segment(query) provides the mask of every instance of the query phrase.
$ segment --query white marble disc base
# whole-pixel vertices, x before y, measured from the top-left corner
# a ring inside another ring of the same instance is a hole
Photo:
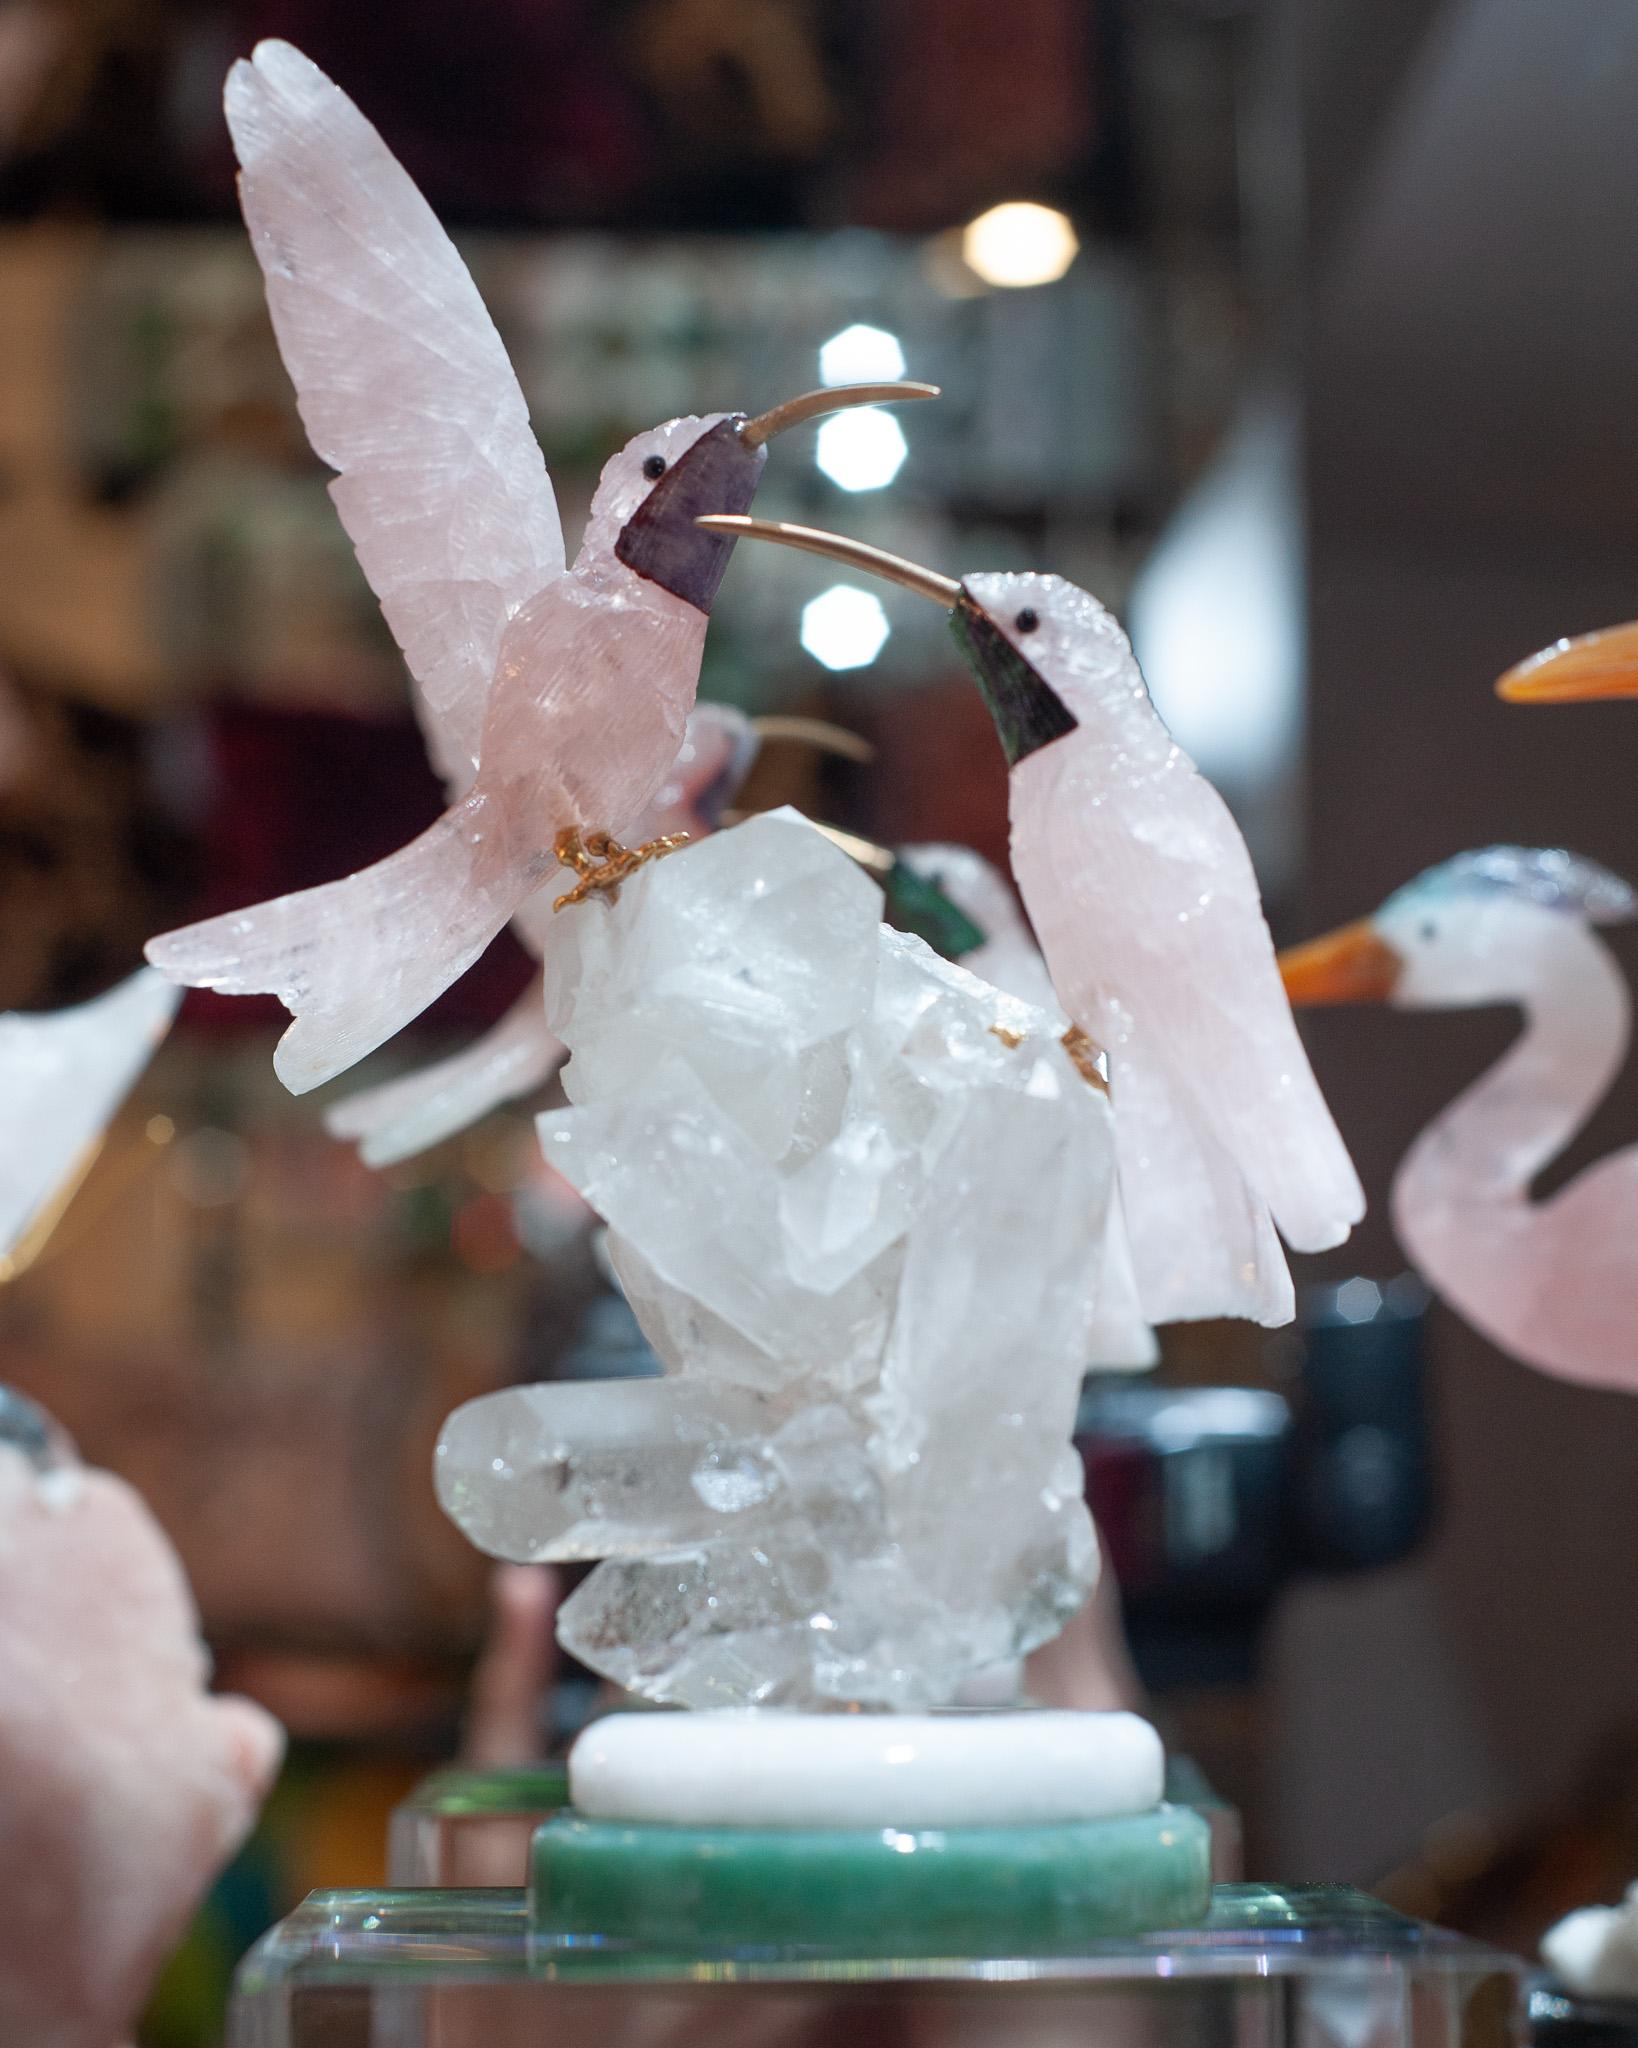
[[[1162,1797],[1165,1752],[1155,1728],[1131,1712],[1024,1711],[995,1713],[811,1715],[778,1711],[615,1713],[583,1732],[568,1758],[573,1807],[587,1817],[703,1826],[842,1829],[1036,1825],[1101,1819],[1153,1809]]]

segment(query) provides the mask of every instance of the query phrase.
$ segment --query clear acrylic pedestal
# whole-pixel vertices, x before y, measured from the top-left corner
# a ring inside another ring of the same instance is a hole
[[[874,1959],[719,1952],[695,1957],[659,1956],[593,1939],[567,1944],[533,1929],[526,1893],[515,1888],[316,1893],[261,1941],[241,1965],[232,2015],[231,2048],[838,2048],[1099,2048],[1512,2048],[1524,2039],[1523,1965],[1516,1959],[1406,1918],[1348,1887],[1218,1886],[1206,1921],[1186,1929],[1084,1944],[1076,1953],[1028,1958]]]
[[[530,1844],[535,1828],[569,1803],[566,1765],[558,1761],[478,1768],[451,1767],[430,1774],[392,1814],[388,1835],[387,1882],[394,1888],[520,1886],[527,1880]]]

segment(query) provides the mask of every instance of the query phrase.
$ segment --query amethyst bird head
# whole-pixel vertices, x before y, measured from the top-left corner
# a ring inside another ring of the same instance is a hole
[[[676,419],[636,437],[604,468],[586,532],[609,545],[623,566],[709,615],[734,540],[698,524],[701,513],[745,512],[753,500],[766,458],[767,442],[777,434],[828,413],[850,407],[937,396],[937,387],[903,381],[838,387],[803,394],[759,415],[719,414]]]

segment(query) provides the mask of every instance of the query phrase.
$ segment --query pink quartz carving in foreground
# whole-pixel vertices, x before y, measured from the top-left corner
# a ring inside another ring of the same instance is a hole
[[[208,1695],[208,1661],[179,1561],[139,1496],[113,1475],[31,1453],[10,1427],[0,1443],[0,1905],[0,2040],[23,2048],[111,2048],[128,2037],[154,1980],[208,1883],[248,1832],[279,1765],[283,1735],[269,1715],[248,1701]],[[13,1396],[0,1394],[0,1419],[38,1416]]]

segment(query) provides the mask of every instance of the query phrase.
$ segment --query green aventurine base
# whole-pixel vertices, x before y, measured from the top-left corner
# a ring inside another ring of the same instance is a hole
[[[596,1821],[564,1813],[536,1831],[533,1848],[533,1921],[537,1940],[578,1943],[590,1938],[662,1952],[763,1949],[819,1955],[953,1957],[1072,1953],[1082,1943],[1200,1921],[1210,1900],[1210,1830],[1191,1809],[1163,1806],[1149,1813],[1061,1826],[904,1831],[703,1829]]]

